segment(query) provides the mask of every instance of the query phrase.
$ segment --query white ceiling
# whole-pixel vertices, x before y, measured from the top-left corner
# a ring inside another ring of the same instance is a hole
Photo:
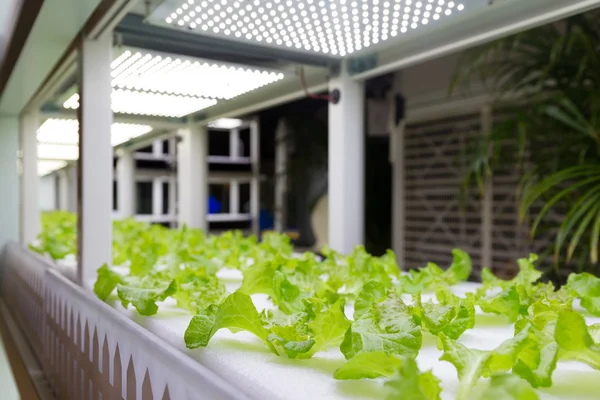
[[[18,11],[23,0],[2,0],[0,3],[0,65],[2,64],[6,50],[10,40],[10,36],[12,35],[13,27],[17,17]]]
[[[18,115],[45,78],[101,0],[45,0],[36,21],[4,91],[0,96],[0,114]],[[11,3],[16,0],[0,0],[0,9],[4,8],[6,2]]]

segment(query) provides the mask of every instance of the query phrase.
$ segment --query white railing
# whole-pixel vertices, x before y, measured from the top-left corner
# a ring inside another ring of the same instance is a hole
[[[208,399],[222,400],[247,399],[246,395],[226,383],[223,379],[96,298],[93,293],[76,285],[60,274],[50,264],[14,243],[5,248],[4,256],[0,261],[0,271],[2,275],[2,297],[25,333],[41,364],[52,391],[57,398],[78,399],[177,399]]]

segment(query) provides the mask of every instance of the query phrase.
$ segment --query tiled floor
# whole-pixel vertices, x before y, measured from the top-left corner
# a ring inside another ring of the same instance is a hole
[[[6,325],[3,325],[4,322],[0,314],[0,400],[16,400],[20,399],[27,400],[39,400],[38,396],[35,390],[30,377],[12,338],[9,334]]]
[[[11,400],[16,400],[20,399],[17,387],[10,364],[5,347],[4,342],[2,335],[2,331],[0,328],[0,387],[2,391],[1,395],[2,399]],[[2,323],[0,320],[0,324]]]

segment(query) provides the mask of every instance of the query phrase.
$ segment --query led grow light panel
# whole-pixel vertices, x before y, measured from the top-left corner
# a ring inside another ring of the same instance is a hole
[[[245,66],[217,63],[207,60],[182,57],[161,53],[136,51],[132,49],[126,49],[112,62],[112,83],[113,87],[124,90],[135,90],[156,93],[162,93],[175,95],[200,97],[212,99],[230,99],[284,78],[281,72],[252,68]]]
[[[143,92],[134,90],[125,90],[117,89],[112,91],[111,100],[111,105],[113,112],[127,114],[145,115],[163,117],[182,117],[201,110],[216,104],[218,100],[204,98],[158,93]],[[71,109],[75,109],[79,108],[79,94],[74,94],[62,105],[66,108]]]
[[[176,28],[190,30],[197,33],[213,35],[260,44],[284,47],[295,50],[332,55],[342,57],[388,40],[401,37],[409,33],[448,19],[475,5],[486,5],[488,0],[165,0],[149,17],[155,23],[167,24]]]
[[[77,120],[73,119],[56,119],[52,118],[45,121],[38,129],[37,136],[38,143],[45,145],[59,145],[76,146],[79,142],[79,124]],[[147,133],[152,130],[152,126],[140,124],[120,123],[113,123],[111,129],[111,142],[114,147],[129,140]]]
[[[112,86],[112,112],[119,113],[171,117],[183,117],[216,104],[220,100],[230,99],[285,78],[284,74],[278,71],[253,68],[241,65],[218,63],[198,58],[184,57],[166,53],[154,52],[132,48],[117,48],[115,52],[116,56],[111,64]],[[74,94],[63,103],[64,108],[75,109],[79,108],[79,94]]]

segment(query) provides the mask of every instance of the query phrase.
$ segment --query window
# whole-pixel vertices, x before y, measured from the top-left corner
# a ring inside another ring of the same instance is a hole
[[[162,214],[164,215],[168,215],[169,213],[169,205],[170,207],[169,201],[170,197],[169,194],[169,190],[170,186],[168,182],[163,182],[162,185]]]
[[[240,198],[239,202],[240,206],[240,213],[249,213],[251,212],[250,205],[250,190],[251,186],[250,183],[242,183],[241,182],[239,192],[240,190]]]
[[[118,209],[118,196],[117,192],[118,188],[118,185],[116,181],[113,181],[113,211],[117,211]]]
[[[142,215],[151,215],[153,212],[153,186],[152,182],[137,182],[136,185],[136,213]]]
[[[209,213],[211,214],[230,213],[229,196],[230,189],[228,184],[209,184],[209,198],[208,203]]]

